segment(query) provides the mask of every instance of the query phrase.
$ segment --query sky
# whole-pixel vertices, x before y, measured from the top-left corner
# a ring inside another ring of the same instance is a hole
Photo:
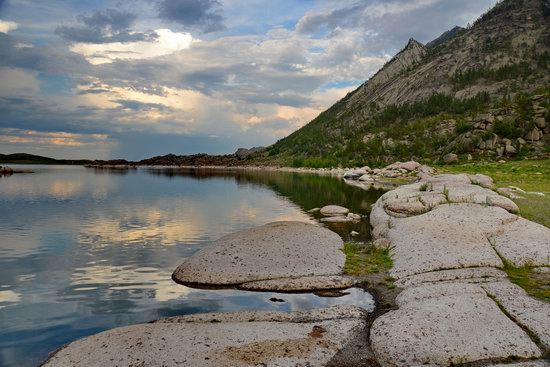
[[[134,0],[0,0],[0,154],[24,152],[59,158],[124,159],[137,160],[164,154],[228,154],[240,147],[267,146],[301,127],[366,80],[406,44],[411,36],[424,44],[457,25],[465,26],[494,5],[496,0]]]

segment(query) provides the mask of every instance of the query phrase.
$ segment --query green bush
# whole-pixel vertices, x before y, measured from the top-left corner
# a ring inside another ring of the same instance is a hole
[[[455,131],[458,135],[463,134],[469,131],[471,131],[472,127],[472,126],[468,124],[463,121],[459,121],[456,126],[455,129]]]
[[[498,121],[493,125],[492,132],[500,136],[510,139],[515,139],[521,137],[522,133],[522,130],[516,127],[513,121]]]

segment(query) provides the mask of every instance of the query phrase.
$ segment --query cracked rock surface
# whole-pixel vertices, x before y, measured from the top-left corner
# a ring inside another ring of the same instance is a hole
[[[464,363],[481,363],[489,366],[488,361],[506,361],[513,358],[534,359],[542,357],[550,348],[550,303],[529,297],[524,290],[510,282],[501,269],[506,261],[516,266],[533,265],[546,269],[550,266],[550,229],[517,216],[518,208],[511,200],[491,190],[494,186],[491,179],[485,175],[422,175],[420,182],[400,187],[383,195],[374,206],[370,216],[374,239],[389,241],[394,265],[390,273],[396,280],[396,285],[404,289],[397,299],[399,309],[385,314],[375,320],[371,329],[371,346],[381,366],[413,366],[418,365],[441,366]],[[501,366],[541,367],[549,365],[543,361],[531,361],[512,364],[491,364]]]
[[[242,313],[198,315],[166,319],[155,323],[130,326],[115,329],[73,342],[50,357],[44,366],[187,366],[205,367],[272,366],[325,366],[338,356],[340,351],[350,344],[363,342],[359,339],[363,334],[365,327],[365,313],[356,307],[344,306],[336,306],[328,309],[305,312],[286,313],[278,312],[246,312]],[[368,355],[369,351],[364,349],[364,356]]]

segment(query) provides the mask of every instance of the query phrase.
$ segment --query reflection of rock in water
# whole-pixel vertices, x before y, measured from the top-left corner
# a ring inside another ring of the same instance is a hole
[[[372,239],[371,235],[371,231],[369,222],[368,217],[362,217],[360,221],[338,222],[324,222],[323,225],[335,232],[342,238],[344,242],[348,242],[352,241],[359,242],[367,242]],[[322,216],[318,215],[315,215],[315,218],[321,222]]]

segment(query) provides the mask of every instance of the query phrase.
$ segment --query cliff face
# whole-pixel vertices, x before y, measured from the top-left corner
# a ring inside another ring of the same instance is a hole
[[[508,0],[500,3],[488,13],[483,16],[469,29],[455,35],[429,52],[426,47],[413,40],[391,61],[376,75],[360,87],[347,104],[347,108],[356,108],[360,110],[374,101],[381,106],[386,106],[414,102],[430,96],[435,93],[443,93],[453,95],[458,98],[470,97],[484,90],[494,95],[502,94],[499,90],[517,79],[512,76],[508,80],[494,82],[485,80],[479,80],[469,85],[456,85],[456,76],[461,73],[485,68],[495,70],[504,66],[524,62],[531,64],[537,63],[534,52],[539,54],[549,49],[548,28],[550,18],[544,14],[546,8],[550,6],[548,0]],[[533,89],[548,82],[548,73],[544,73],[542,80],[537,81],[535,85],[527,86]]]
[[[346,104],[346,109],[352,109],[357,105],[362,105],[369,102],[379,100],[396,88],[395,84],[399,77],[409,69],[422,61],[426,55],[427,51],[426,47],[417,41],[411,38],[406,47],[393,58],[376,74],[368,81],[361,86],[351,97]],[[390,103],[397,102],[392,99]]]
[[[467,114],[467,109],[456,107],[487,107],[503,97],[512,99],[519,93],[531,94],[550,85],[549,61],[550,43],[550,0],[503,0],[467,29],[453,29],[435,40],[430,47],[426,47],[413,39],[373,77],[306,126],[271,147],[269,151],[272,157],[290,156],[315,157],[321,159],[330,158],[336,160],[353,158],[349,151],[354,149],[364,155],[373,153],[361,146],[359,139],[366,143],[373,133],[384,133],[383,129],[395,129],[396,123],[409,124],[417,111],[411,111],[410,118],[398,113],[402,107],[415,105],[422,113],[422,118],[444,112]],[[402,154],[389,154],[398,159],[415,154],[402,149]],[[438,108],[431,108],[434,102],[439,102]],[[393,112],[395,119],[387,118]],[[450,109],[445,110],[445,102]],[[472,115],[478,111],[471,110]],[[481,100],[475,99],[481,95]]]

